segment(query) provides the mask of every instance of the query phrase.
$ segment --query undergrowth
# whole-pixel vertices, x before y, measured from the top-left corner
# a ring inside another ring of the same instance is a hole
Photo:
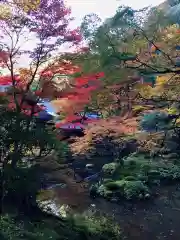
[[[132,154],[118,164],[113,163],[105,165],[103,169],[104,173],[104,178],[102,184],[98,187],[97,191],[99,195],[109,199],[116,198],[121,199],[119,198],[132,199],[146,199],[150,197],[152,192],[152,187],[154,190],[154,186],[159,186],[166,183],[171,183],[172,181],[176,181],[180,180],[180,165],[177,164],[178,161],[176,161],[176,165],[174,162],[166,162],[159,158],[154,159],[149,157],[149,156],[137,154]]]
[[[55,218],[46,218],[35,221],[26,217],[21,218],[16,216],[6,214],[0,217],[0,239],[3,240],[56,240],[88,240],[92,239],[97,240],[106,240],[110,239],[115,240],[120,240],[121,236],[119,226],[115,224],[106,218],[101,216],[102,217],[88,216],[73,216],[66,220],[59,220]]]

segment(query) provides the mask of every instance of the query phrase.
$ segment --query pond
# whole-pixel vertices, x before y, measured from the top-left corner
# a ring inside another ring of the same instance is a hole
[[[159,192],[157,196],[154,200],[143,201],[139,202],[123,202],[119,204],[112,203],[107,201],[103,199],[90,199],[88,192],[85,190],[81,192],[73,191],[75,192],[69,190],[68,187],[57,186],[44,192],[49,191],[49,197],[52,202],[52,206],[56,212],[61,206],[61,212],[66,212],[70,210],[74,213],[83,213],[87,211],[92,208],[98,211],[102,214],[112,216],[120,225],[123,233],[124,239],[133,240],[153,240],[158,239],[162,240],[167,239],[179,240],[180,238],[179,222],[180,208],[180,185],[176,186],[168,186],[168,187],[159,189]],[[46,198],[47,201],[47,195]]]

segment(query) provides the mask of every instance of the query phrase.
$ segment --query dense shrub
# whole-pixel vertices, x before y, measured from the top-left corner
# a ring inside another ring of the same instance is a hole
[[[143,198],[149,194],[149,190],[147,186],[142,183],[144,182],[138,181],[130,181],[120,180],[122,181],[118,181],[118,185],[122,188],[123,188],[123,194],[126,199],[141,198],[139,199]]]
[[[112,176],[115,172],[117,169],[119,165],[118,163],[108,163],[110,164],[105,164],[102,169],[105,176]]]
[[[159,112],[155,111],[154,112],[147,114],[146,113],[142,119],[141,118],[140,125],[141,129],[147,131],[153,132],[155,131],[159,131],[169,129],[170,125],[170,121],[167,113],[163,112]]]
[[[161,177],[165,179],[174,180],[180,180],[180,166],[178,166],[173,164],[169,164],[163,167],[160,166],[159,171]]]
[[[130,156],[125,160],[123,169],[121,167],[119,174],[123,176],[124,178],[125,179],[132,176],[139,179],[139,180],[146,181],[150,183],[154,181],[155,180],[161,180],[165,179],[170,180],[175,180],[180,179],[180,165],[176,165],[172,162],[165,162],[160,158],[152,159],[148,159],[146,158],[142,155],[133,155],[135,156]],[[134,164],[132,169],[132,160]]]
[[[136,151],[137,147],[136,139],[131,137],[131,139],[124,138],[126,135],[126,131],[129,127],[126,127],[128,123],[124,123],[121,118],[116,118],[108,120],[101,120],[97,124],[91,125],[85,130],[85,134],[83,138],[78,139],[73,143],[71,145],[71,150],[73,154],[73,159],[86,163],[93,163],[96,170],[98,171],[102,169],[103,165],[108,164],[114,161],[114,159],[121,158],[127,156],[132,152]],[[137,127],[137,123],[134,119],[134,123]],[[131,122],[129,128],[130,129],[131,127]]]
[[[34,166],[35,167],[27,168],[18,168],[14,169],[10,166],[8,166],[5,170],[4,177],[5,183],[4,187],[5,195],[5,202],[11,204],[15,207],[21,208],[21,210],[27,210],[32,208],[30,207],[36,206],[36,196],[41,186],[41,179],[39,175],[39,168]]]
[[[108,199],[110,199],[113,195],[113,191],[107,189],[105,185],[102,184],[98,189],[97,192],[99,195]]]
[[[78,232],[84,232],[84,239],[91,239],[92,236],[94,240],[95,239],[100,239],[104,240],[115,239],[121,239],[120,230],[119,226],[110,220],[105,217],[101,216],[102,217],[97,217],[93,216],[89,217],[88,215],[84,216],[76,215],[76,217],[74,219],[74,227],[77,231]]]
[[[138,179],[136,177],[132,176],[128,176],[123,179],[126,181],[136,181]]]
[[[113,221],[102,216],[97,217],[93,214],[92,216],[81,216],[79,215],[71,217],[66,220],[58,220],[52,217],[48,217],[41,218],[36,221],[28,218],[18,216],[5,215],[0,217],[0,239],[3,240],[56,240],[88,240],[92,239],[97,240],[106,240],[110,239],[119,240],[121,239],[120,228]]]
[[[107,183],[103,186],[101,186],[99,190],[101,195],[106,198],[109,197],[114,196],[123,197],[129,200],[132,199],[138,198],[140,199],[145,198],[149,193],[149,189],[148,188],[142,181],[136,180],[130,179],[132,180],[123,180],[125,179],[117,181]]]
[[[105,184],[105,186],[107,189],[108,190],[112,191],[116,191],[120,189],[120,187],[118,183],[119,182],[114,182],[116,181],[112,182],[109,182]]]
[[[154,186],[162,184],[176,180],[180,180],[180,165],[176,165],[172,162],[165,162],[160,158],[156,158],[152,159],[142,154],[135,153],[124,159],[124,164],[117,167],[116,174],[110,179],[104,179],[103,183],[98,189],[99,195],[109,199],[116,197],[120,198],[123,197],[127,199],[132,199],[136,198],[141,199],[145,199],[150,197],[152,186]]]

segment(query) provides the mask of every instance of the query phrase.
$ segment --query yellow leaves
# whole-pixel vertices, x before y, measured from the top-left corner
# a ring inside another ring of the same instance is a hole
[[[180,127],[180,119],[179,117],[176,121],[176,126]]]
[[[19,7],[25,12],[27,12],[31,10],[37,10],[40,4],[40,0],[14,0],[14,3]]]
[[[180,36],[179,31],[179,27],[177,25],[173,25],[171,26],[166,28],[164,32],[163,31],[162,40],[167,44],[166,48],[168,48],[168,46],[174,47],[177,44],[179,44]],[[170,53],[171,55],[173,54],[171,53]]]
[[[171,115],[178,114],[179,113],[178,109],[173,107],[172,107],[168,109],[164,109],[166,110],[168,114],[173,114]]]
[[[166,77],[168,76],[158,76],[156,79],[156,86],[164,85],[166,82],[167,84],[167,82],[169,78]]]
[[[146,108],[148,107],[140,106],[142,105],[137,105],[132,107],[134,113],[138,114],[148,109]]]
[[[26,79],[27,80],[31,78],[32,76],[32,71],[28,69],[24,68],[20,68],[19,71],[20,77],[25,80]]]
[[[151,86],[143,86],[141,90],[142,95],[145,95],[150,97],[155,96],[161,96],[166,92],[167,92],[166,86],[167,88],[169,81],[173,80],[172,79],[172,75],[170,74],[165,74],[167,75],[163,75],[157,76],[156,81],[155,87],[152,88]]]
[[[23,75],[24,73],[26,75],[30,73],[31,71],[29,69],[23,68],[19,68],[19,73]]]
[[[154,87],[148,86],[141,84],[137,85],[137,88],[136,88],[139,92],[144,98],[159,97],[164,97],[171,100],[176,99],[179,94],[180,89],[179,86],[179,82],[177,78],[177,76],[175,76],[172,74],[166,74],[158,76],[157,75],[156,82],[156,83]]]
[[[152,92],[153,88],[150,86],[141,84],[137,84],[136,89],[137,90],[138,90],[141,96],[145,98],[147,98],[148,96],[148,98],[152,96]]]
[[[12,13],[11,7],[7,4],[3,3],[5,4],[1,3],[0,6],[0,18],[1,20],[5,20],[11,17]]]
[[[165,74],[167,75],[162,75],[157,77],[156,80],[156,84],[155,88],[158,87],[162,87],[166,85],[166,84],[172,80],[173,76],[172,74]]]

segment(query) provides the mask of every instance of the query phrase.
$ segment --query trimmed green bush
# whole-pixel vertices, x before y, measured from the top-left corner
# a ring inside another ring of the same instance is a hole
[[[108,163],[110,164],[105,164],[102,169],[105,176],[112,176],[115,172],[119,165],[118,163]]]
[[[130,181],[120,180],[122,181],[118,181],[118,185],[123,188],[123,194],[126,199],[140,198],[141,193],[144,197],[148,192],[149,194],[149,190],[147,186],[140,181]]]
[[[126,181],[136,181],[138,179],[136,177],[132,176],[128,176],[123,179]]]
[[[105,184],[105,187],[109,190],[113,191],[117,191],[119,188],[119,186],[117,182],[109,182]]]

